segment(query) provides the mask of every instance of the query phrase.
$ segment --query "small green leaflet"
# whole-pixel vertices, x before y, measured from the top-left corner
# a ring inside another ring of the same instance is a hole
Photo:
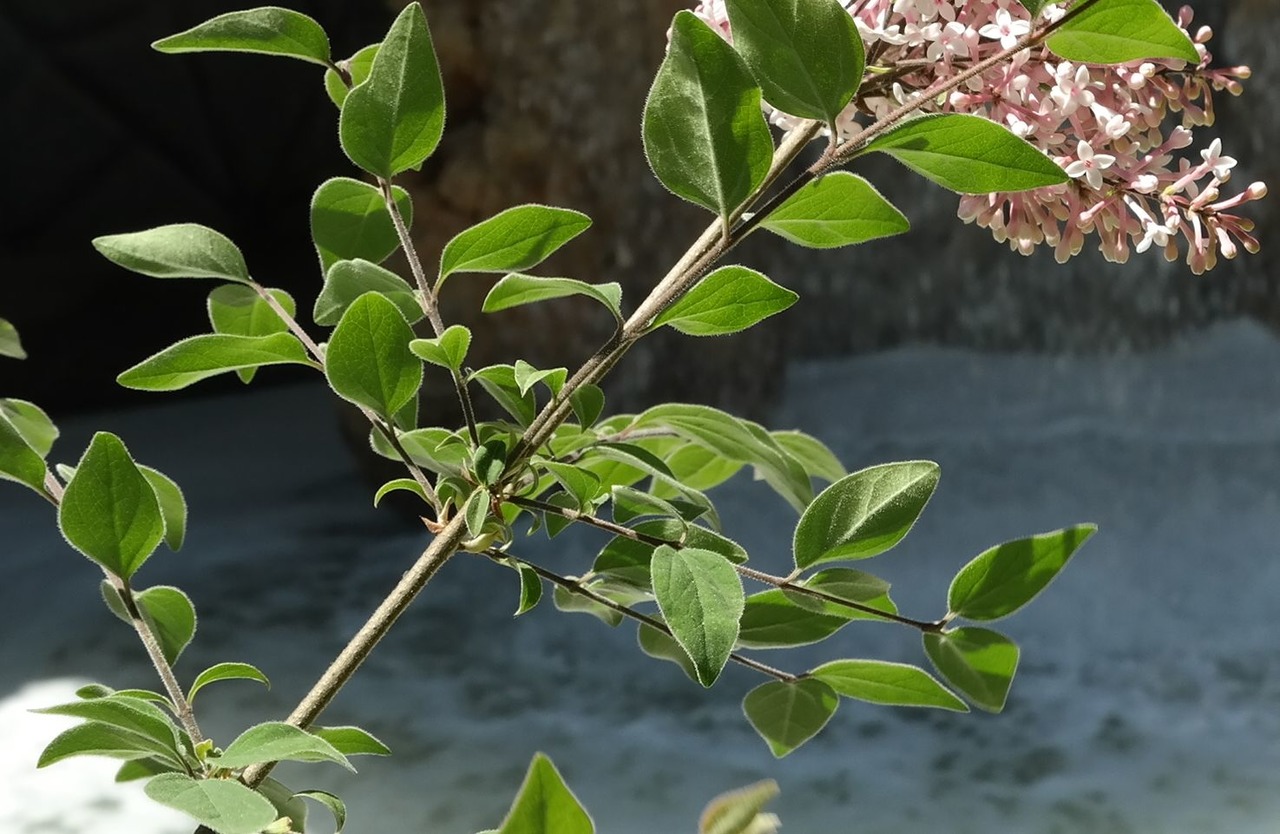
[[[173,224],[139,232],[97,237],[92,242],[95,248],[113,263],[140,274],[160,278],[213,278],[248,284],[251,280],[242,253],[227,237],[209,228],[196,224]]]
[[[1003,709],[1019,660],[1019,648],[1013,641],[995,631],[976,627],[965,627],[941,635],[928,633],[923,635],[924,650],[936,668],[948,682],[972,701],[977,707],[990,712],[999,712]]]
[[[741,56],[762,88],[765,100],[781,111],[800,118],[819,120],[831,125],[852,99],[861,83],[865,69],[865,49],[853,18],[843,5],[833,0],[729,0],[725,4],[732,27],[734,48]]]
[[[187,508],[184,496],[178,484],[158,470],[145,466],[138,467],[151,486],[155,493],[164,524],[164,540],[169,549],[175,552],[181,549],[185,539],[186,528]]]
[[[110,433],[100,432],[95,434],[66,489],[58,510],[59,527],[71,545],[114,575],[126,579],[132,576],[152,554],[164,536],[164,523],[155,493],[119,438]]]
[[[517,359],[513,371],[515,383],[522,396],[526,394],[538,383],[544,383],[553,396],[558,395],[567,378],[567,369],[563,367],[541,370],[522,359]]]
[[[848,474],[838,457],[823,443],[810,435],[797,431],[775,431],[770,433],[773,438],[784,450],[801,463],[810,476],[833,482]]]
[[[179,768],[183,762],[179,739],[181,732],[168,715],[158,707],[148,701],[119,694],[111,694],[105,696],[77,701],[37,710],[39,713],[71,717],[107,725],[123,731],[139,735],[153,743],[160,757]]]
[[[890,549],[906,536],[931,496],[938,482],[940,470],[937,464],[926,460],[874,466],[849,475],[833,483],[813,500],[801,517],[793,538],[793,550],[796,567],[802,569],[833,561],[871,558]]]
[[[1068,178],[1063,169],[1033,146],[1001,125],[978,116],[963,114],[931,114],[903,122],[872,141],[863,152],[883,151],[923,176],[952,191],[967,194],[1023,191],[1066,182]]]
[[[443,250],[436,289],[451,275],[458,272],[518,272],[532,268],[591,226],[591,219],[579,211],[536,204],[527,204],[509,208],[463,231],[450,240]]]
[[[556,609],[565,612],[577,612],[590,614],[611,627],[615,627],[621,623],[623,615],[617,611],[580,594],[574,593],[558,585],[553,590],[553,603]],[[598,588],[592,588],[593,591],[599,592]]]
[[[419,2],[407,4],[393,23],[373,60],[367,79],[348,93],[342,105],[339,127],[340,142],[344,151],[357,166],[382,179],[388,179],[406,170],[417,169],[433,153],[442,135],[445,118],[445,103],[443,85],[425,14]]]
[[[206,669],[199,674],[191,685],[186,697],[189,702],[194,701],[195,696],[206,686],[217,681],[230,680],[253,680],[261,683],[270,690],[270,683],[267,677],[258,669],[250,664],[238,662],[222,662]]]
[[[327,741],[337,750],[347,756],[358,755],[371,755],[386,756],[391,754],[391,750],[377,738],[361,728],[353,726],[336,726],[334,727],[314,727],[310,729],[311,734]]]
[[[370,261],[360,259],[336,261],[327,272],[324,285],[313,306],[313,320],[321,326],[333,326],[337,324],[350,305],[364,293],[377,292],[391,301],[409,323],[415,323],[423,318],[425,314],[414,288],[398,275]]]
[[[219,834],[256,834],[276,820],[277,810],[268,799],[235,780],[217,779],[196,780],[184,774],[164,773],[153,778],[145,786],[146,795],[160,804],[181,811]]]
[[[488,517],[491,499],[489,493],[483,489],[476,489],[468,498],[462,510],[465,519],[468,536],[474,539],[480,537],[483,532],[484,524]]]
[[[589,284],[575,279],[533,276],[520,273],[510,273],[498,281],[485,298],[482,308],[483,312],[491,313],[541,301],[572,296],[585,296],[597,301],[606,307],[617,321],[622,321],[621,309],[622,289],[620,283]]]
[[[241,336],[259,337],[287,332],[288,324],[275,311],[269,303],[252,288],[241,284],[226,284],[215,288],[209,295],[207,305],[210,322],[216,333]],[[283,290],[265,289],[287,314],[292,317],[296,315],[296,304],[292,296]],[[256,367],[236,371],[242,382],[250,383],[256,373]]]
[[[779,824],[775,815],[761,813],[764,806],[779,794],[779,788],[776,782],[770,779],[719,795],[708,804],[699,820],[698,834],[772,834]]]
[[[747,598],[739,629],[738,644],[742,648],[757,649],[787,648],[820,642],[846,626],[852,620],[842,612],[839,616],[821,611],[815,611],[795,603],[782,590],[773,589],[754,594]]]
[[[1047,47],[1061,58],[1076,62],[1094,64],[1115,64],[1152,59],[1182,59],[1195,66],[1201,59],[1195,45],[1156,0],[1099,0],[1071,16],[1047,39]]]
[[[408,348],[415,335],[393,302],[375,291],[361,296],[349,306],[331,336],[326,353],[325,371],[331,387],[343,398],[370,409],[388,419],[416,397],[423,380],[423,365]]]
[[[42,768],[71,757],[87,755],[129,760],[156,756],[166,760],[172,753],[169,745],[159,743],[143,735],[100,722],[88,721],[72,727],[56,736],[42,751],[36,766]]]
[[[688,336],[714,336],[740,332],[792,306],[800,298],[797,294],[774,283],[761,273],[741,266],[732,265],[719,268],[703,278],[682,298],[655,319],[653,327],[668,325]]]
[[[161,391],[178,390],[210,377],[231,371],[281,364],[312,365],[301,342],[290,333],[278,333],[270,336],[254,337],[220,334],[204,334],[182,340],[121,373],[116,380],[121,386],[138,390]]]
[[[497,834],[595,834],[593,822],[578,800],[566,785],[550,759],[539,752],[534,757],[517,795]]]
[[[174,665],[183,651],[193,638],[197,625],[197,616],[192,602],[184,592],[173,586],[155,586],[134,593],[135,603],[159,642],[164,656],[170,665]],[[105,579],[99,587],[104,601],[113,614],[126,623],[131,623],[130,616],[119,594]]]
[[[274,761],[331,762],[355,772],[346,757],[327,741],[298,728],[283,722],[267,722],[250,728],[237,737],[214,762],[221,767],[237,770],[256,763]]]
[[[910,223],[902,213],[890,203],[864,178],[845,171],[835,171],[805,185],[765,218],[761,226],[796,244],[808,247],[825,249],[857,244],[906,232],[910,229]]]
[[[299,792],[293,796],[310,799],[323,805],[331,812],[335,822],[335,834],[341,834],[345,826],[347,815],[345,803],[336,795],[322,790],[313,789]]]
[[[535,417],[536,407],[534,396],[531,392],[520,393],[518,384],[515,380],[515,368],[510,365],[492,365],[471,373],[470,379],[477,381],[498,403],[501,407],[514,417],[523,426],[529,425]]]
[[[660,610],[674,637],[693,661],[699,682],[709,688],[717,679],[734,647],[745,603],[742,583],[732,565],[724,556],[710,551],[691,548],[676,549],[663,545],[653,552],[651,567],[653,590]]]
[[[357,86],[367,79],[375,57],[381,43],[369,45],[361,49],[344,62],[339,62],[339,66],[344,64],[350,76],[351,87]],[[324,75],[324,85],[327,94],[337,107],[341,108],[349,92],[350,87],[343,81],[341,76],[333,69],[327,69]]]
[[[460,371],[465,361],[472,339],[471,330],[463,325],[450,325],[438,338],[424,339],[416,339],[410,342],[410,350],[421,359],[432,364],[454,371]]]
[[[761,93],[743,61],[729,44],[690,11],[680,11],[674,18],[668,53],[657,74],[645,106],[643,122],[644,147],[651,168],[662,184],[676,195],[716,213],[727,223],[728,217],[765,180],[773,157],[773,140],[761,108]]]
[[[766,742],[776,758],[785,757],[818,733],[827,723],[838,708],[840,698],[829,685],[812,677],[790,682],[772,681],[750,691],[743,700],[743,711],[751,725]]]
[[[361,259],[380,264],[399,247],[398,234],[382,193],[377,187],[352,178],[336,177],[324,182],[313,195],[310,210],[311,234],[324,272],[341,260]],[[407,227],[412,225],[413,203],[409,193],[399,186],[392,186],[393,197]]]
[[[423,486],[417,481],[411,478],[398,478],[383,484],[376,492],[373,499],[373,506],[378,507],[381,501],[387,494],[397,491],[408,491],[418,496],[424,503],[431,505]]]
[[[515,563],[515,569],[519,576],[520,582],[520,597],[517,609],[513,616],[519,616],[533,609],[541,599],[543,590],[541,577],[530,567],[519,563]]]
[[[43,458],[29,443],[20,431],[6,416],[0,416],[0,479],[13,481],[24,484],[44,496],[44,484],[47,471],[46,464]]]
[[[154,42],[151,48],[170,54],[211,51],[246,52],[291,57],[326,66],[330,66],[330,50],[328,38],[322,27],[312,18],[292,10],[276,7],[262,7],[220,15],[187,30]]]
[[[0,318],[0,356],[18,359],[26,359],[27,355],[21,344],[20,336],[15,326],[7,320]]]
[[[598,386],[593,384],[586,384],[577,388],[570,396],[570,404],[581,427],[586,428],[593,426],[603,412],[605,401],[605,396],[602,389]]]
[[[472,469],[481,483],[487,486],[493,486],[498,482],[506,466],[507,446],[505,442],[499,439],[495,439],[484,442],[475,450],[472,460]]]
[[[1085,524],[1001,544],[982,553],[962,569],[953,580],[948,593],[948,604],[952,614],[972,620],[987,621],[997,620],[1015,612],[1034,598],[1057,576],[1071,557],[1098,529],[1095,525]]]
[[[827,684],[840,695],[876,704],[896,706],[931,707],[967,713],[969,707],[925,671],[911,665],[871,660],[837,660],[825,664],[810,672],[811,676]]]

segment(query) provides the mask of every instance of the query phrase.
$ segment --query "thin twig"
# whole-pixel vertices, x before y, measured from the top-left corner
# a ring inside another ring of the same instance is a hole
[[[256,282],[250,282],[251,286],[255,291],[286,325],[291,332],[298,338],[323,370],[324,356],[318,344],[309,336],[296,319],[285,310],[271,292],[267,288]]]

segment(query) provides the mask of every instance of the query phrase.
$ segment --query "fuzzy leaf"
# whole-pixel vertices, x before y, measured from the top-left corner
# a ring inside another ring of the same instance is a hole
[[[119,438],[110,433],[100,432],[95,434],[66,489],[58,511],[59,527],[71,545],[114,575],[126,579],[132,576],[152,554],[164,536],[164,523],[154,490]]]
[[[179,390],[209,377],[231,371],[282,364],[311,364],[303,345],[291,333],[279,333],[271,336],[252,337],[217,334],[198,335],[178,342],[121,373],[117,379],[119,385],[136,390],[165,391]]]
[[[768,744],[775,757],[782,758],[792,752],[819,732],[836,712],[840,701],[836,692],[824,682],[810,678],[788,683],[779,681],[766,683],[750,691],[743,700],[743,711],[752,726]]]
[[[498,834],[594,834],[595,829],[590,817],[564,781],[549,758],[540,753],[535,755],[521,787],[504,821],[498,830]]]
[[[578,211],[535,204],[528,204],[509,208],[459,233],[445,247],[441,257],[437,287],[452,274],[459,272],[519,272],[536,266],[561,247],[590,227],[592,221],[588,216]]]
[[[375,43],[362,48],[344,62],[350,77],[351,87],[357,86],[366,80],[372,67],[373,62],[381,43]],[[324,84],[326,92],[333,103],[340,109],[345,101],[350,89],[339,74],[332,69],[327,69],[324,75]]]
[[[470,329],[462,325],[450,325],[438,338],[424,339],[416,339],[410,342],[410,350],[421,359],[432,364],[454,371],[460,371],[465,362],[473,336]]]
[[[700,682],[708,687],[714,683],[727,661],[736,641],[745,599],[741,581],[731,563],[720,554],[693,548],[674,549],[663,545],[654,551],[651,566],[653,589],[659,607],[675,638],[693,661]]]
[[[289,326],[256,291],[249,287],[237,284],[218,286],[210,295],[207,304],[210,321],[216,333],[239,336],[258,337],[287,332]],[[272,289],[268,291],[279,305],[292,317],[296,315],[296,305],[292,296],[282,290]],[[238,376],[246,383],[250,382],[256,373],[256,368],[237,370]]]
[[[346,757],[327,741],[291,725],[281,722],[267,722],[250,728],[237,737],[214,762],[217,766],[232,769],[240,769],[256,763],[274,761],[331,762],[355,772]]]
[[[967,627],[941,634],[927,634],[923,636],[924,649],[933,664],[946,680],[981,709],[991,712],[999,712],[1003,709],[1019,660],[1019,647],[1012,641],[995,631],[976,627]]]
[[[845,171],[835,171],[811,182],[799,190],[765,218],[761,226],[794,243],[807,247],[825,249],[857,244],[906,232],[911,228],[906,217],[863,178]]]
[[[740,625],[738,645],[745,648],[762,649],[787,648],[820,642],[846,626],[852,619],[842,613],[838,616],[822,611],[815,611],[795,603],[781,590],[771,589],[747,597]]]
[[[175,552],[181,549],[185,539],[187,515],[187,507],[183,493],[178,484],[159,471],[147,466],[139,466],[140,470],[151,486],[155,493],[164,524],[164,540],[169,549]]]
[[[154,42],[151,46],[158,51],[171,54],[214,51],[246,52],[291,57],[326,66],[330,65],[330,47],[326,33],[314,19],[295,11],[277,7],[263,7],[222,14],[187,30]]]
[[[1097,530],[1096,525],[1081,525],[1002,544],[989,549],[971,561],[954,578],[948,593],[948,604],[952,614],[972,620],[991,621],[1008,616],[1027,604],[1055,578],[1071,557]]]
[[[655,319],[653,326],[669,325],[684,334],[694,336],[714,336],[740,332],[792,306],[800,298],[797,294],[776,284],[760,273],[742,266],[725,266],[702,278],[686,295]]]
[[[353,726],[337,726],[335,727],[314,727],[309,731],[314,735],[323,739],[344,755],[371,755],[386,756],[391,754],[391,750],[374,736],[361,728]]]
[[[253,680],[261,683],[270,690],[270,683],[267,677],[258,669],[250,664],[238,662],[223,662],[208,668],[200,673],[192,684],[187,694],[188,702],[194,701],[195,696],[206,686],[217,681],[232,680]]]
[[[606,307],[617,321],[622,321],[620,307],[622,295],[621,285],[615,282],[594,285],[572,279],[534,276],[511,272],[498,281],[485,298],[482,308],[483,312],[491,313],[546,300],[574,296],[585,296],[597,301]]]
[[[379,264],[399,248],[399,238],[381,191],[373,185],[347,177],[335,177],[323,183],[313,195],[310,208],[311,235],[321,262],[322,270],[326,272],[338,261],[360,259]],[[412,225],[413,203],[409,193],[399,186],[392,186],[393,197],[407,227]]]
[[[390,300],[409,323],[415,323],[424,317],[424,312],[413,287],[398,275],[370,261],[357,259],[338,261],[331,266],[326,275],[324,285],[313,306],[313,320],[321,326],[332,326],[337,324],[350,305],[365,293],[376,292]]]
[[[1201,60],[1193,42],[1156,0],[1098,0],[1094,4],[1073,15],[1048,38],[1047,47],[1062,59],[1089,64],[1115,64],[1160,58],[1185,60],[1194,66]]]
[[[173,224],[138,232],[98,237],[91,242],[99,252],[114,263],[137,273],[158,278],[213,278],[242,283],[251,281],[241,251],[224,235],[198,224]]]
[[[0,416],[0,479],[14,481],[25,485],[43,495],[47,468],[44,459],[28,442],[23,435],[6,416]]]
[[[275,806],[263,796],[235,780],[217,779],[196,780],[184,774],[166,773],[154,777],[145,787],[146,795],[158,803],[182,812],[219,834],[257,834],[277,818]]]
[[[342,398],[372,410],[388,419],[416,397],[423,380],[423,365],[408,348],[415,335],[394,303],[375,291],[361,296],[349,306],[332,334],[326,353],[325,370],[331,386]]]
[[[824,664],[811,672],[811,676],[827,684],[840,695],[876,704],[899,706],[932,707],[962,712],[969,711],[965,704],[925,671],[911,665],[871,660],[838,660]]]
[[[190,644],[197,627],[197,616],[192,602],[184,592],[173,586],[155,586],[133,594],[135,603],[161,645],[162,652],[170,665],[174,665],[185,648]],[[132,621],[123,601],[110,583],[104,580],[99,587],[104,601],[113,614],[127,624]]]

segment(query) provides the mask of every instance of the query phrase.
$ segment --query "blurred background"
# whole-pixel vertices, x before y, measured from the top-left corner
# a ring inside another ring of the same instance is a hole
[[[1268,626],[1280,501],[1274,483],[1280,437],[1276,198],[1250,205],[1264,248],[1199,278],[1151,253],[1119,268],[1090,250],[1062,267],[1047,252],[1025,259],[955,218],[955,198],[881,160],[864,171],[913,221],[911,234],[851,250],[805,252],[757,234],[738,256],[803,296],[794,309],[737,338],[696,341],[658,335],[631,353],[610,382],[611,409],[630,410],[661,399],[698,400],[821,435],[855,468],[895,457],[934,457],[949,475],[901,575],[927,611],[955,568],[988,544],[1079,520],[1102,521],[1095,560],[1062,580],[1013,635],[1027,643],[1022,695],[996,720],[843,707],[829,735],[776,769],[735,710],[752,679],[733,675],[709,697],[629,647],[633,637],[548,611],[511,625],[507,577],[465,564],[338,707],[342,719],[372,723],[404,758],[371,768],[358,790],[364,812],[458,833],[497,823],[534,746],[553,753],[614,831],[691,829],[700,802],[733,785],[781,772],[794,831],[911,831],[946,821],[955,830],[1262,834],[1279,824],[1280,672]],[[59,458],[71,463],[94,427],[120,429],[137,455],[187,485],[195,524],[187,551],[157,573],[191,590],[205,619],[193,660],[260,659],[277,688],[210,704],[214,727],[281,715],[404,567],[421,536],[367,507],[369,492],[339,439],[342,416],[302,370],[267,369],[246,398],[224,377],[164,398],[115,386],[118,372],[177,339],[206,330],[204,282],[155,282],[108,265],[88,244],[92,237],[173,222],[203,222],[237,241],[258,281],[290,290],[306,311],[322,281],[306,223],[310,196],[321,180],[353,171],[336,144],[335,112],[312,65],[251,56],[156,54],[149,42],[241,5],[227,0],[4,0],[0,8],[6,184],[0,202],[0,314],[18,326],[31,359],[0,364],[0,393],[37,401],[68,427]],[[633,305],[706,223],[700,211],[668,195],[646,169],[638,119],[677,1],[424,0],[445,77],[450,112],[442,148],[403,184],[415,194],[414,236],[428,264],[455,232],[509,205],[535,200],[588,212],[596,225],[548,263],[545,274],[622,282]],[[65,549],[33,496],[0,496],[0,540],[12,570],[0,597],[15,622],[0,634],[0,712],[26,727],[35,692],[82,676],[147,678],[136,649],[95,602],[91,567]],[[1217,135],[1239,163],[1231,185],[1280,181],[1280,14],[1272,0],[1200,0],[1196,23],[1213,25],[1216,62],[1253,67],[1243,99],[1218,98],[1219,123],[1196,133],[1198,148]],[[487,279],[450,282],[445,317],[480,330],[476,360],[576,365],[609,334],[595,309],[566,300],[480,317]],[[20,831],[143,832],[133,804],[101,810],[115,796],[99,770],[85,783],[83,817],[34,810],[74,805],[57,770],[32,783],[29,758],[0,766],[0,819]],[[378,40],[399,4],[363,0],[297,0],[289,5],[322,21],[339,56]],[[747,482],[726,492],[728,528],[750,548],[786,550],[787,515]],[[918,647],[873,629],[855,650],[919,663]],[[589,559],[590,543],[561,552],[543,543],[535,555]],[[425,424],[449,419],[452,403],[427,399]],[[448,787],[416,795],[409,780]],[[182,830],[159,818],[148,832]],[[79,643],[67,619],[94,637]]]

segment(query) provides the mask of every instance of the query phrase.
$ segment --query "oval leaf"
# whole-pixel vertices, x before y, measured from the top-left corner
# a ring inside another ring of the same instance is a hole
[[[691,681],[699,683],[698,672],[688,654],[675,639],[665,632],[645,623],[640,623],[637,636],[640,647],[645,654],[656,659],[667,660],[679,666]]]
[[[195,609],[188,596],[178,588],[170,586],[156,586],[134,593],[134,602],[159,643],[169,665],[175,664],[182,652],[191,641],[196,630],[197,620]],[[131,618],[119,594],[111,584],[104,580],[100,588],[103,599],[110,611],[123,622],[131,625]]]
[[[326,353],[325,370],[331,386],[343,398],[373,410],[388,419],[416,397],[423,378],[423,365],[407,347],[414,337],[412,329],[393,303],[378,293],[369,292],[363,295],[350,305],[332,334]]]
[[[564,781],[549,758],[539,752],[534,757],[517,795],[504,821],[497,834],[594,834],[595,829],[590,817]]]
[[[335,822],[335,834],[341,834],[345,826],[347,815],[345,803],[336,795],[320,790],[315,789],[298,792],[293,796],[307,798],[325,806],[331,813]]]
[[[924,634],[923,641],[925,652],[943,677],[981,709],[992,712],[999,712],[1003,709],[1019,660],[1019,648],[1015,643],[997,632],[977,627],[967,627],[941,634]]]
[[[138,467],[153,489],[159,506],[164,524],[164,540],[169,549],[176,552],[181,549],[185,539],[187,512],[187,507],[184,496],[178,484],[159,471],[147,466]]]
[[[842,612],[838,616],[825,611],[815,611],[795,603],[781,590],[774,589],[751,595],[747,598],[740,624],[738,645],[747,648],[762,649],[787,648],[820,642],[846,626],[853,619]]]
[[[472,339],[471,331],[463,325],[450,325],[438,338],[424,339],[416,339],[410,342],[410,350],[423,361],[454,371],[460,371],[465,361]]]
[[[947,189],[966,194],[982,194],[998,192],[1016,192],[1063,183],[1069,179],[1063,169],[1037,149],[1002,126],[981,117],[967,114],[933,114],[910,120],[892,128],[869,144],[865,150],[887,153],[913,170]]]
[[[222,662],[206,669],[198,675],[188,691],[187,698],[189,702],[193,701],[198,692],[206,686],[216,681],[244,679],[258,681],[270,690],[270,683],[267,677],[258,669],[250,664],[237,662]]]
[[[927,460],[879,465],[862,470],[836,481],[815,498],[802,515],[793,537],[793,551],[797,568],[803,569],[831,561],[870,558],[886,551],[895,545],[908,533],[933,493],[940,475],[939,465]]]
[[[340,62],[339,65],[345,65],[349,78],[349,84],[332,68],[326,70],[324,77],[325,91],[336,106],[341,108],[351,87],[357,86],[367,79],[380,44],[371,44],[361,49],[350,58]]]
[[[691,12],[681,11],[675,15],[668,54],[659,70],[645,105],[643,124],[644,147],[651,168],[664,186],[681,198],[704,207],[726,219],[765,180],[772,161],[773,140],[761,109],[761,94],[745,65],[734,49]]]
[[[342,105],[339,127],[341,145],[348,156],[357,166],[382,179],[388,179],[406,170],[419,168],[437,147],[443,131],[445,116],[445,102],[442,81],[425,14],[420,3],[407,4],[393,23],[374,58],[367,79],[348,93]]]
[[[733,31],[733,44],[762,88],[765,100],[781,111],[800,118],[819,120],[831,125],[852,99],[861,83],[865,69],[865,49],[853,18],[843,5],[832,0],[792,0],[782,3],[772,0],[728,0],[725,4]]]
[[[653,552],[651,567],[653,589],[660,610],[674,637],[693,661],[699,681],[707,688],[712,685],[725,665],[738,637],[739,621],[743,613],[745,598],[741,581],[731,563],[720,554],[694,548],[675,549],[662,545]]]
[[[114,575],[126,579],[132,576],[154,551],[164,536],[164,523],[156,496],[149,482],[134,462],[122,441],[113,434],[101,432],[95,434],[66,489],[58,511],[59,527],[70,544]]]
[[[219,286],[209,294],[207,305],[210,322],[216,333],[244,336],[264,336],[284,332],[288,329],[288,325],[254,289],[244,285],[233,284]],[[296,304],[291,295],[283,290],[271,289],[270,293],[277,303],[292,317],[296,311]]]
[[[71,757],[87,755],[129,760],[159,756],[166,759],[169,755],[169,746],[161,744],[143,735],[100,722],[89,721],[70,728],[57,736],[44,748],[37,762],[37,768],[42,768]]]
[[[797,294],[776,284],[759,272],[737,265],[720,268],[701,279],[686,295],[655,319],[653,327],[668,325],[688,336],[714,336],[740,332],[792,306],[800,298]]]
[[[1195,45],[1156,0],[1098,0],[1093,4],[1070,16],[1048,39],[1047,47],[1061,58],[1082,63],[1113,64],[1152,59],[1182,59],[1196,66],[1201,60]]]
[[[761,685],[747,694],[743,702],[743,711],[751,725],[769,746],[774,756],[778,758],[785,757],[818,733],[836,712],[840,701],[836,692],[824,682],[810,678],[789,682],[774,681]]]
[[[572,279],[564,278],[532,276],[519,273],[510,273],[498,281],[485,298],[482,309],[486,314],[541,301],[571,296],[583,296],[591,298],[604,305],[617,321],[622,319],[620,308],[622,295],[621,285],[615,282],[594,285]]]
[[[16,427],[4,416],[0,416],[0,479],[16,481],[27,486],[44,496],[47,468],[43,457],[28,442]]]
[[[269,800],[235,780],[215,779],[196,780],[184,774],[166,773],[155,777],[145,785],[145,794],[156,802],[184,813],[219,834],[256,834],[277,819],[276,809]]]
[[[199,224],[173,224],[139,232],[98,237],[91,242],[102,255],[118,265],[135,272],[156,278],[214,278],[248,284],[250,277],[242,253],[230,239],[213,230]]]
[[[0,319],[0,356],[18,359],[24,359],[28,357],[22,346],[19,334],[15,326],[10,322],[4,319]]]
[[[761,224],[765,228],[794,243],[807,247],[825,249],[857,244],[906,232],[910,227],[909,221],[866,180],[849,172],[835,171],[807,184],[769,214]]]
[[[138,390],[161,391],[179,390],[209,377],[228,372],[281,364],[312,364],[300,340],[289,333],[278,333],[270,336],[253,337],[218,334],[204,334],[180,341],[121,373],[116,381],[122,386]]]
[[[0,399],[0,419],[7,421],[23,440],[43,458],[48,455],[60,434],[59,430],[45,412],[33,403],[17,399]]]
[[[237,770],[256,763],[282,761],[333,762],[355,772],[346,757],[327,741],[291,725],[281,722],[268,722],[249,728],[234,740],[217,759],[212,760],[217,766]]]
[[[450,275],[456,272],[517,272],[538,265],[558,249],[590,227],[592,221],[587,215],[573,210],[533,204],[509,208],[463,231],[449,241],[442,253],[437,287]]]
[[[377,187],[351,178],[337,177],[322,183],[313,196],[310,208],[311,234],[324,271],[340,260],[361,259],[379,264],[399,247],[398,234],[382,193]],[[392,186],[393,197],[406,225],[411,225],[413,202],[408,192],[398,186]]]
[[[1053,580],[1071,557],[1098,529],[1095,525],[1085,524],[1005,543],[989,549],[974,559],[960,571],[952,581],[948,595],[948,605],[953,614],[973,620],[990,621],[1008,616],[1027,604]]]
[[[338,726],[336,727],[314,727],[309,731],[314,735],[323,739],[344,755],[375,755],[384,756],[392,754],[390,749],[374,736],[361,728],[353,726]]]
[[[187,30],[154,42],[152,48],[168,54],[213,51],[247,52],[297,58],[324,66],[330,66],[330,47],[326,33],[314,19],[295,11],[277,7],[262,7],[220,15]]]
[[[118,694],[113,694],[35,710],[37,713],[66,716],[106,725],[128,732],[138,734],[155,743],[157,751],[166,751],[168,761],[181,767],[183,761],[179,746],[180,730],[162,710],[147,701]]]
[[[799,461],[809,475],[832,482],[836,481],[848,474],[838,457],[823,443],[816,438],[801,432],[792,430],[771,432],[771,435],[786,452]]]
[[[332,326],[337,324],[347,309],[362,295],[369,292],[376,292],[390,300],[408,322],[415,323],[424,317],[424,312],[413,287],[398,275],[370,261],[356,259],[338,261],[329,268],[322,291],[317,298],[313,310],[313,320],[321,326]]]
[[[969,707],[924,670],[905,664],[871,660],[837,660],[825,664],[810,672],[811,676],[827,684],[840,695],[870,703],[895,706],[932,707],[967,713]]]

